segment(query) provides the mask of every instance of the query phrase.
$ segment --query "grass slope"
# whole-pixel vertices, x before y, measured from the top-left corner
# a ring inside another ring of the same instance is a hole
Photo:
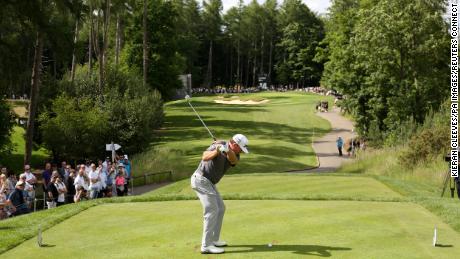
[[[381,150],[376,150],[360,154],[357,160],[353,163],[348,164],[342,167],[338,172],[373,177],[388,186],[408,199],[426,208],[441,218],[455,230],[460,232],[460,210],[459,201],[456,195],[454,199],[450,198],[450,191],[448,186],[443,198],[441,196],[443,180],[447,171],[448,164],[440,159],[430,161],[419,164],[410,169],[406,168],[399,163],[398,156],[401,150],[397,148],[386,148]]]
[[[226,140],[236,133],[243,133],[249,138],[250,154],[241,156],[242,165],[231,170],[232,174],[278,172],[317,166],[317,161],[311,146],[312,137],[324,134],[330,130],[330,126],[328,122],[314,115],[314,108],[317,101],[327,98],[312,94],[290,92],[292,93],[261,93],[244,95],[244,98],[264,98],[270,100],[268,104],[256,105],[229,105],[213,103],[217,96],[195,97],[191,100],[193,105],[212,132],[217,138]],[[166,118],[159,142],[148,151],[133,157],[133,172],[155,172],[167,170],[171,170],[176,174],[176,178],[183,178],[193,173],[200,159],[202,153],[212,142],[211,138],[208,133],[192,110],[185,101],[181,100],[165,104]]]
[[[300,256],[350,258],[455,258],[458,252],[454,244],[460,243],[460,235],[420,206],[409,203],[356,202],[336,201],[227,201],[227,212],[222,235],[230,244],[222,258],[299,258]],[[38,248],[34,239],[26,241],[18,247],[5,253],[5,258],[67,258],[204,258],[199,253],[202,226],[201,207],[198,201],[173,201],[167,202],[124,204],[109,204],[91,208],[48,230],[43,233],[44,241],[49,247]],[[432,247],[431,242],[433,229],[436,224],[440,237],[439,242],[445,247]],[[268,242],[275,245],[271,248],[267,247]]]
[[[25,132],[24,128],[17,126],[13,127],[13,133],[11,137],[12,142],[15,146],[15,150],[9,155],[0,158],[0,164],[7,166],[11,170],[12,170],[17,174],[22,173],[25,149],[25,141],[24,136]],[[33,150],[32,154],[31,163],[33,167],[35,167],[43,164],[47,157],[48,157],[47,150],[43,148],[39,148],[38,150]]]

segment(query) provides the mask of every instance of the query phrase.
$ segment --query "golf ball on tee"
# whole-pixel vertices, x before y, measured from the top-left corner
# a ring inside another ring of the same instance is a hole
[[[269,242],[268,247],[272,247],[272,244],[270,243]]]

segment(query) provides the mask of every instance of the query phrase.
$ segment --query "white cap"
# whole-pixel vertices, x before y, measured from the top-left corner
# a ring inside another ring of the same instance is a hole
[[[128,155],[125,154],[124,157],[124,159],[128,159]]]
[[[237,134],[232,137],[233,141],[235,141],[244,153],[249,153],[248,148],[247,150],[248,141],[247,137],[241,134]]]

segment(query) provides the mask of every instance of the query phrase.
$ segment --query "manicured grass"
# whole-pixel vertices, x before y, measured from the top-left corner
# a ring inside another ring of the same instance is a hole
[[[344,200],[367,201],[404,201],[405,199],[379,182],[369,177],[334,175],[325,175],[275,174],[238,175],[228,175],[217,185],[224,199],[230,200]],[[40,224],[45,230],[65,220],[92,206],[103,203],[111,203],[182,200],[197,200],[196,195],[191,191],[188,178],[144,195],[110,199],[102,199],[67,205],[51,210],[46,210],[23,216],[12,218],[5,221],[0,221],[0,253],[5,251],[35,236]]]
[[[302,174],[255,174],[253,175],[233,175],[225,176],[217,186],[224,199],[289,199],[344,200],[371,200],[390,201],[404,199],[401,195],[393,191],[375,179],[368,177],[344,176],[323,176],[319,174],[308,175]],[[194,196],[194,192],[190,187],[190,180],[186,179],[146,194],[146,196],[165,194],[172,194],[189,195]]]
[[[230,244],[222,258],[298,258],[302,256],[348,258],[456,258],[458,251],[457,245],[460,241],[460,235],[420,206],[409,203],[375,202],[319,201],[226,201],[227,211],[221,236]],[[198,201],[174,201],[168,202],[109,204],[91,208],[59,224],[43,233],[44,242],[49,247],[39,248],[34,238],[1,255],[7,258],[136,258],[204,258],[199,252],[202,227],[201,206]],[[431,245],[434,226],[437,226],[439,237],[438,242],[445,247],[435,247]],[[272,243],[274,247],[268,248],[267,243]]]
[[[270,100],[268,103],[259,105],[228,105],[213,103],[218,96],[192,97],[192,104],[215,136],[219,139],[229,140],[235,133],[244,133],[249,139],[250,154],[242,154],[240,165],[231,169],[231,174],[276,172],[313,167],[317,165],[317,161],[311,145],[313,131],[316,137],[330,131],[330,126],[327,121],[314,115],[316,102],[321,99],[331,98],[307,93],[267,93],[249,94],[243,95],[245,99],[262,98]],[[199,162],[203,151],[212,143],[212,139],[192,110],[183,99],[165,104],[166,117],[163,130],[160,131],[161,136],[157,143],[148,151],[133,157],[133,169],[134,173],[154,172],[172,170],[177,178],[184,178],[192,174]]]
[[[25,132],[24,128],[18,126],[14,126],[13,133],[11,137],[12,142],[15,146],[15,150],[9,155],[0,158],[0,164],[7,166],[11,170],[12,170],[17,174],[22,173],[24,160],[25,146],[25,141],[24,136]],[[33,150],[32,155],[31,163],[33,167],[42,166],[44,161],[49,157],[47,150],[43,148],[36,149],[38,150]]]
[[[406,168],[398,162],[398,156],[401,151],[400,148],[387,148],[379,150],[368,151],[359,155],[357,160],[353,163],[348,164],[339,169],[338,173],[349,173],[353,174],[373,177],[410,200],[426,208],[439,217],[456,231],[460,232],[460,209],[458,197],[450,198],[450,190],[448,185],[444,197],[441,198],[443,180],[447,171],[448,164],[441,158],[432,161],[428,161],[418,165],[411,169]]]

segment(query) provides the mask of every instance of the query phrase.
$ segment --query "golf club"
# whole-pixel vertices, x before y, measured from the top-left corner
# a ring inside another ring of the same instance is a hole
[[[215,142],[216,140],[216,139],[211,132],[204,122],[200,116],[194,108],[190,102],[191,97],[188,94],[187,96],[186,94],[185,99],[189,105],[193,110],[202,123],[209,133],[213,139]]]

